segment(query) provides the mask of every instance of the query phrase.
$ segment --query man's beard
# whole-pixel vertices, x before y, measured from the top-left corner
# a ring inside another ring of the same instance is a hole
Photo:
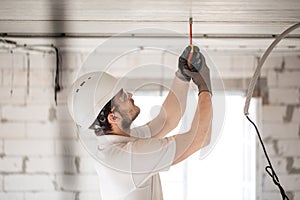
[[[121,126],[122,130],[123,130],[127,132],[129,130],[132,123],[137,117],[138,116],[140,112],[140,108],[136,106],[135,108],[137,109],[135,115],[131,118],[127,115],[121,112],[120,111],[120,115],[121,115],[123,119],[121,124],[122,128]]]

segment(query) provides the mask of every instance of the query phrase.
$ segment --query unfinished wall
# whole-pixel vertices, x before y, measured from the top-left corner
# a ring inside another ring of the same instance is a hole
[[[28,69],[28,62],[26,53],[0,53],[1,82],[0,93],[1,97],[0,152],[0,199],[15,200],[60,200],[82,200],[99,199],[97,176],[95,176],[94,168],[89,156],[79,143],[78,138],[74,130],[73,125],[66,106],[66,99],[67,87],[71,84],[82,61],[82,54],[75,52],[62,52],[62,77],[63,75],[62,84],[64,90],[58,94],[58,106],[55,105],[54,98],[54,87],[55,55],[29,54],[30,67]]]
[[[78,69],[83,61],[84,54],[79,52],[65,51],[62,55],[62,85],[64,89],[58,96],[58,106],[55,105],[53,89],[54,85],[55,59],[54,55],[31,54],[27,57],[26,53],[0,53],[0,120],[0,199],[15,200],[54,200],[64,200],[68,199],[81,200],[99,199],[97,177],[94,170],[92,161],[79,142],[66,106],[66,92],[74,78]],[[300,119],[300,102],[299,98],[300,84],[300,59],[296,56],[273,56],[266,64],[263,74],[267,79],[268,95],[268,104],[264,105],[262,114],[263,134],[267,144],[267,148],[280,179],[292,200],[300,200],[300,137],[299,133]],[[224,66],[220,70],[222,74],[228,78],[249,78],[255,66],[256,57],[249,55],[239,55],[230,57],[225,53],[220,56],[212,57],[216,64]],[[261,156],[258,160],[259,169],[258,174],[262,181],[258,177],[258,194],[262,193],[262,199],[276,200],[281,198],[276,187],[270,182],[270,178],[261,170],[265,159]],[[30,64],[30,70],[28,70],[28,60]],[[258,152],[262,153],[259,146]]]
[[[262,119],[262,127],[264,138],[267,144],[268,151],[273,162],[274,167],[278,174],[280,181],[288,193],[289,199],[300,200],[300,56],[279,56],[271,58],[265,67],[268,68],[266,74],[268,87],[269,103],[263,106]],[[263,199],[272,200],[281,199],[277,188],[273,184],[270,177],[264,173],[262,185]],[[263,157],[261,161],[266,161]]]

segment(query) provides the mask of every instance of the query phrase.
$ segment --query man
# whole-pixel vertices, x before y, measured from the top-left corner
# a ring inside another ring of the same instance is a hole
[[[78,127],[82,130],[92,130],[97,136],[97,143],[96,152],[94,156],[98,162],[96,168],[99,178],[101,194],[103,200],[159,200],[163,199],[159,175],[160,171],[168,170],[170,166],[179,163],[195,152],[209,144],[211,131],[212,119],[211,85],[210,80],[210,74],[203,55],[200,52],[199,48],[195,46],[190,62],[191,64],[190,68],[187,61],[192,46],[188,46],[181,55],[178,62],[178,69],[170,90],[163,104],[160,112],[154,119],[143,126],[137,127],[130,129],[131,124],[139,114],[140,108],[135,105],[131,93],[126,92],[117,79],[104,72],[95,72],[84,75],[77,80],[73,85],[69,100],[69,108],[72,116]],[[191,78],[198,87],[198,105],[189,131],[169,137],[165,137],[171,130],[175,128],[183,115],[186,105],[189,82]]]

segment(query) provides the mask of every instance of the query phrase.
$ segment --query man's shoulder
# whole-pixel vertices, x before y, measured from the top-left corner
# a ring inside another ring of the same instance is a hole
[[[130,132],[130,136],[137,138],[150,138],[151,136],[151,131],[148,125],[142,125],[144,126],[139,126],[132,128]]]

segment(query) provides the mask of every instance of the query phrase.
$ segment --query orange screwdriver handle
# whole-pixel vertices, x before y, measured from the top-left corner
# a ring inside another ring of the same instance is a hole
[[[194,46],[191,44],[190,43],[191,49],[191,50],[189,54],[187,62],[189,68],[190,66],[191,68],[191,63],[190,62],[192,58],[194,50]]]
[[[190,62],[192,58],[194,50],[194,47],[192,43],[192,28],[193,20],[191,16],[189,19],[190,36],[190,42],[191,50],[189,54],[187,62],[189,68],[190,66],[191,68],[191,64]]]

